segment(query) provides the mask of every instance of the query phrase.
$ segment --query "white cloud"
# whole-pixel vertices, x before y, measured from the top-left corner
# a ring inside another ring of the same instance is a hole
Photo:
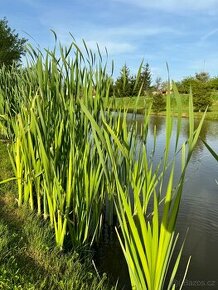
[[[165,26],[161,27],[145,27],[147,28],[141,27],[141,23],[140,25],[127,26],[123,27],[114,27],[110,29],[107,31],[107,35],[116,36],[130,36],[128,37],[135,36],[152,36],[160,34],[169,33],[177,34],[181,34],[181,32],[170,27]]]
[[[106,49],[110,56],[120,54],[127,54],[132,53],[136,50],[136,46],[128,40],[124,39],[120,39],[120,37],[116,38],[113,37],[112,33],[106,32],[102,29],[98,29],[93,26],[90,33],[87,28],[87,33],[82,32],[82,33],[77,32],[73,37],[75,37],[76,41],[80,48],[83,48],[83,44],[82,39],[84,39],[87,46],[89,48],[93,51],[97,51],[97,44],[102,54],[106,54]],[[69,46],[73,40],[66,25],[60,25],[53,28],[57,34],[58,40],[64,45]],[[50,40],[51,40],[50,44],[54,43],[54,39],[51,32],[50,35]]]
[[[95,23],[84,23],[74,22],[61,23],[56,23],[53,18],[56,13],[48,15],[45,13],[40,17],[40,21],[44,27],[49,27],[49,23],[55,23],[53,27],[57,34],[59,39],[63,44],[68,45],[71,43],[72,39],[69,34],[70,27],[77,27],[77,30],[75,34],[71,31],[77,40],[85,39],[86,43],[92,49],[96,50],[97,48],[96,44],[97,42],[102,52],[104,52],[106,47],[109,54],[110,55],[122,54],[136,52],[140,44],[137,40],[138,38],[143,39],[146,37],[158,36],[164,34],[173,34],[180,35],[183,33],[169,26],[164,26],[159,27],[154,25],[147,25],[145,28],[141,23],[137,23],[126,25],[105,27],[104,25],[100,26]]]
[[[201,11],[216,9],[218,8],[218,1],[216,0],[113,0],[113,1],[132,4],[135,5],[146,8],[152,8],[169,11],[179,11],[180,9],[185,10],[190,10],[194,11],[203,10]]]
[[[209,38],[218,33],[218,28],[214,29],[210,31],[201,38],[202,43],[203,42],[207,40]]]
[[[109,54],[109,55],[122,54],[131,53],[135,51],[135,46],[129,43],[125,42],[104,41],[99,41],[89,40],[85,42],[89,48],[93,50],[97,50],[97,44],[102,52],[106,51],[105,50],[106,47]]]

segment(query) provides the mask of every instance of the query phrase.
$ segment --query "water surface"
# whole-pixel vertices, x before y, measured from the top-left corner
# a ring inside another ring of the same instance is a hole
[[[179,272],[177,276],[177,285],[179,285],[189,256],[191,256],[191,262],[183,289],[198,289],[207,290],[218,289],[218,162],[213,158],[199,139],[195,149],[187,171],[185,185],[177,223],[177,230],[180,234],[180,241],[184,239],[187,229],[189,229],[182,260]],[[96,262],[99,268],[109,274],[113,281],[119,280],[124,289],[131,289],[125,261],[114,233],[111,233],[103,247],[100,248]],[[163,154],[163,150],[165,143],[165,118],[153,116],[150,123],[149,128],[148,142],[152,147],[153,139],[153,133],[154,127],[156,127],[157,137],[157,145],[155,157],[157,162]],[[200,136],[218,153],[218,121],[207,121],[206,119]],[[181,142],[187,139],[189,128],[189,119],[183,119],[182,123],[181,138]],[[143,117],[139,115],[137,119],[138,124],[143,123]],[[175,137],[175,128],[172,136]]]

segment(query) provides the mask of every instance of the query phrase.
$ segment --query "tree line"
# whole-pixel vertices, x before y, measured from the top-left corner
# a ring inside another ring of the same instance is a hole
[[[139,72],[135,75],[131,74],[130,70],[126,64],[121,68],[119,76],[115,80],[111,79],[110,83],[111,83],[109,95],[121,98],[137,96],[148,96],[153,98],[153,108],[158,111],[164,109],[165,104],[163,95],[168,91],[168,86],[167,82],[163,82],[159,76],[153,83],[152,80],[152,76],[150,67],[148,63],[146,63],[141,65]],[[201,111],[211,107],[213,100],[212,95],[216,92],[218,92],[218,77],[212,77],[206,72],[195,73],[195,76],[189,76],[176,83],[179,93],[184,94],[188,94],[191,92],[193,95],[194,105],[196,111]],[[21,58],[25,53],[25,46],[27,39],[19,37],[15,30],[11,29],[6,18],[0,19],[0,67],[5,66],[9,67],[14,63],[18,65],[21,63]]]
[[[149,90],[150,90],[151,86],[152,79],[151,76],[151,71],[148,63],[146,63],[146,64],[142,66],[137,75],[132,75],[130,74],[130,70],[127,66],[126,64],[121,68],[120,74],[113,84],[113,94],[117,97],[126,97],[135,96],[139,94],[142,95],[146,95]]]
[[[217,98],[216,96],[218,93],[218,77],[210,77],[209,73],[207,72],[201,71],[203,72],[197,73],[193,76],[186,77],[180,81],[176,83],[178,90],[181,94],[187,94],[192,93],[193,97],[194,106],[196,111],[203,111],[206,109],[210,110],[211,107],[213,103],[213,98]]]

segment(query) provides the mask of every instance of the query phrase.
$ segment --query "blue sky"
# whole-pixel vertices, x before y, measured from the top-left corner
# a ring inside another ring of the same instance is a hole
[[[0,18],[6,17],[11,27],[22,36],[28,38],[33,45],[38,45],[42,48],[52,47],[54,41],[50,29],[55,30],[61,42],[67,45],[71,40],[69,32],[73,34],[79,45],[84,38],[90,48],[96,49],[96,41],[102,49],[106,46],[110,57],[115,63],[115,77],[119,72],[121,66],[126,63],[134,75],[142,59],[150,64],[153,80],[160,75],[164,81],[167,77],[166,61],[169,65],[171,78],[177,80],[204,70],[209,72],[212,77],[218,75],[218,0],[92,0],[9,0],[5,1],[0,0],[1,7],[0,12]]]

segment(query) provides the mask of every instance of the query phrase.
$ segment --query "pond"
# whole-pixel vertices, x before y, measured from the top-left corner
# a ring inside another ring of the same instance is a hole
[[[180,210],[177,222],[177,230],[180,234],[180,241],[183,241],[188,228],[189,228],[179,272],[176,279],[177,285],[180,285],[188,258],[192,256],[190,265],[183,289],[200,289],[204,290],[211,289],[218,289],[218,162],[213,158],[205,147],[203,143],[199,140],[196,146],[186,174],[186,178]],[[131,289],[126,264],[115,234],[111,233],[106,242],[99,249],[95,258],[95,262],[99,270],[106,272],[113,282],[119,279],[119,289]],[[156,127],[157,137],[157,145],[155,159],[159,160],[162,155],[165,142],[165,117],[151,116],[148,139],[152,145],[152,137],[154,126]],[[218,121],[210,121],[206,120],[202,129],[201,137],[218,153]],[[182,124],[181,141],[186,140],[188,135],[189,119],[183,119]],[[142,123],[144,118],[138,114],[137,122]]]

